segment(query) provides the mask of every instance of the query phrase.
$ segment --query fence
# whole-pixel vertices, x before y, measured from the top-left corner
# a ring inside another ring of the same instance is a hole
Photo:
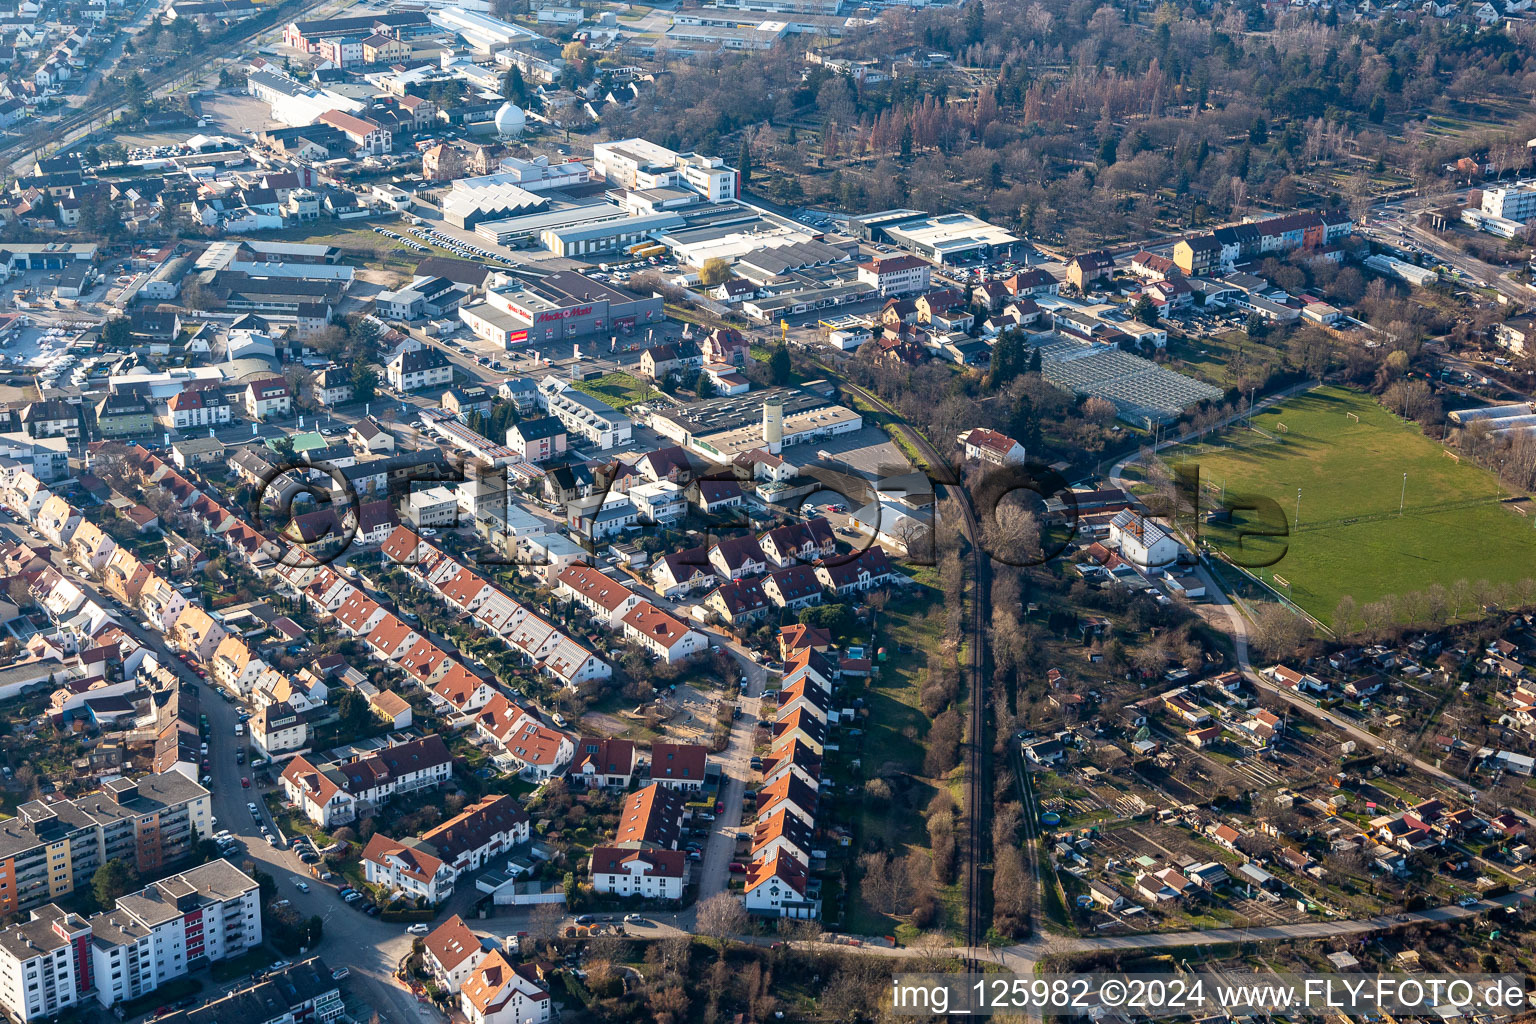
[[[1274,601],[1307,620],[1330,637],[1337,638],[1333,630],[1262,578],[1229,560],[1223,554],[1213,558],[1209,552],[1202,552],[1201,559],[1225,590],[1251,618],[1256,617],[1248,601],[1254,597],[1261,597]],[[1236,579],[1227,570],[1235,570]]]

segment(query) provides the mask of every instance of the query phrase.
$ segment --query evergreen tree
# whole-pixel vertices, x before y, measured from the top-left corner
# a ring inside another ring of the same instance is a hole
[[[987,383],[989,388],[994,390],[1005,385],[1024,371],[1029,362],[1022,333],[1016,330],[1007,330],[999,337],[993,351]]]
[[[737,162],[738,177],[740,184],[744,187],[750,182],[752,175],[752,162],[750,145],[744,137],[740,149]]]
[[[1158,316],[1155,306],[1149,297],[1143,293],[1131,307],[1131,313],[1134,319],[1150,326],[1157,324]]]
[[[770,357],[768,366],[771,383],[775,385],[784,385],[789,383],[792,377],[792,366],[789,352],[787,346],[781,343],[773,351]]]

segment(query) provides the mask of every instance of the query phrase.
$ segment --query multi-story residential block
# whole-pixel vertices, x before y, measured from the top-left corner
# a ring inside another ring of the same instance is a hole
[[[76,1004],[92,988],[90,949],[91,929],[84,919],[53,904],[48,904],[32,911],[28,920],[0,932],[0,1004],[11,1017],[25,1024],[34,1020],[53,1017]]]
[[[0,914],[10,914],[36,907],[88,885],[97,868],[115,858],[126,862],[142,875],[153,875],[192,856],[197,838],[210,834],[211,809],[208,790],[179,772],[170,771],[133,779],[121,778],[108,781],[99,792],[67,801],[51,803],[32,801],[19,806],[16,816],[0,824]]]
[[[49,903],[34,910],[26,921],[0,932],[0,1006],[14,1019],[25,1022],[58,1015],[93,992],[99,1004],[110,1007],[146,994],[209,963],[240,956],[262,941],[258,883],[224,860],[216,860],[168,877],[118,899],[114,908],[85,919]]]
[[[858,281],[874,286],[882,297],[900,295],[925,291],[929,288],[932,265],[917,256],[906,254],[901,254],[874,258],[858,265]]]
[[[262,936],[258,883],[221,858],[164,879],[118,899],[116,909],[92,916],[92,971],[98,1000],[104,1007],[135,999],[207,964],[240,956],[260,944]]]

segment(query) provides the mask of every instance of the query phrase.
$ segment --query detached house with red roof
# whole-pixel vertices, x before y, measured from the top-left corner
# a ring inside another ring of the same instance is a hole
[[[577,741],[575,755],[568,773],[569,778],[589,786],[627,789],[634,774],[636,763],[634,743],[630,740],[611,738],[583,737]]]
[[[995,430],[977,427],[959,435],[957,441],[963,449],[967,460],[981,461],[995,465],[1022,464],[1028,460],[1026,450],[1019,442]]]
[[[423,939],[423,962],[443,990],[457,994],[475,969],[492,952],[456,913],[436,928]]]
[[[668,788],[686,791],[697,791],[705,785],[707,769],[707,750],[703,745],[656,742],[652,747],[649,774],[651,781]]]
[[[707,649],[708,641],[704,634],[690,628],[667,612],[647,602],[640,601],[621,618],[625,638],[644,647],[660,659],[670,664]]]
[[[465,981],[460,992],[460,1008],[469,1024],[546,1024],[552,1017],[552,1003],[549,991],[538,978],[536,970],[532,965],[514,965],[498,950],[492,952],[480,962]]]
[[[274,418],[289,416],[292,411],[292,395],[286,380],[280,377],[273,377],[250,382],[245,390],[244,401],[247,413],[254,420],[263,421]]]
[[[641,600],[640,596],[588,564],[574,563],[565,567],[556,579],[555,596],[560,600],[577,602],[608,629],[621,629],[624,618]]]
[[[1125,509],[1115,515],[1110,524],[1109,542],[1125,560],[1142,567],[1156,567],[1170,564],[1177,560],[1183,546],[1155,521],[1130,509]]]

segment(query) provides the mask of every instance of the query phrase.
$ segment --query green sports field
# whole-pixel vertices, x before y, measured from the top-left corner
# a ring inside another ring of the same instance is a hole
[[[1214,506],[1224,490],[1229,505],[1238,497],[1273,499],[1269,509],[1235,512],[1232,525],[1203,525],[1208,542],[1251,564],[1282,554],[1273,566],[1254,570],[1268,580],[1277,574],[1290,585],[1290,597],[1324,622],[1330,622],[1342,596],[1351,595],[1360,605],[1391,595],[1423,590],[1437,583],[1449,589],[1459,580],[1508,584],[1536,574],[1536,522],[1502,501],[1493,474],[1447,456],[1441,446],[1364,395],[1337,388],[1321,388],[1254,416],[1255,432],[1235,427],[1203,444],[1175,449],[1166,456],[1171,464],[1199,464],[1204,509]],[[1268,528],[1283,516],[1290,535],[1278,540],[1250,536],[1240,544],[1238,533]],[[1404,514],[1397,515],[1407,473]],[[1299,530],[1296,517],[1298,488],[1301,493]]]

